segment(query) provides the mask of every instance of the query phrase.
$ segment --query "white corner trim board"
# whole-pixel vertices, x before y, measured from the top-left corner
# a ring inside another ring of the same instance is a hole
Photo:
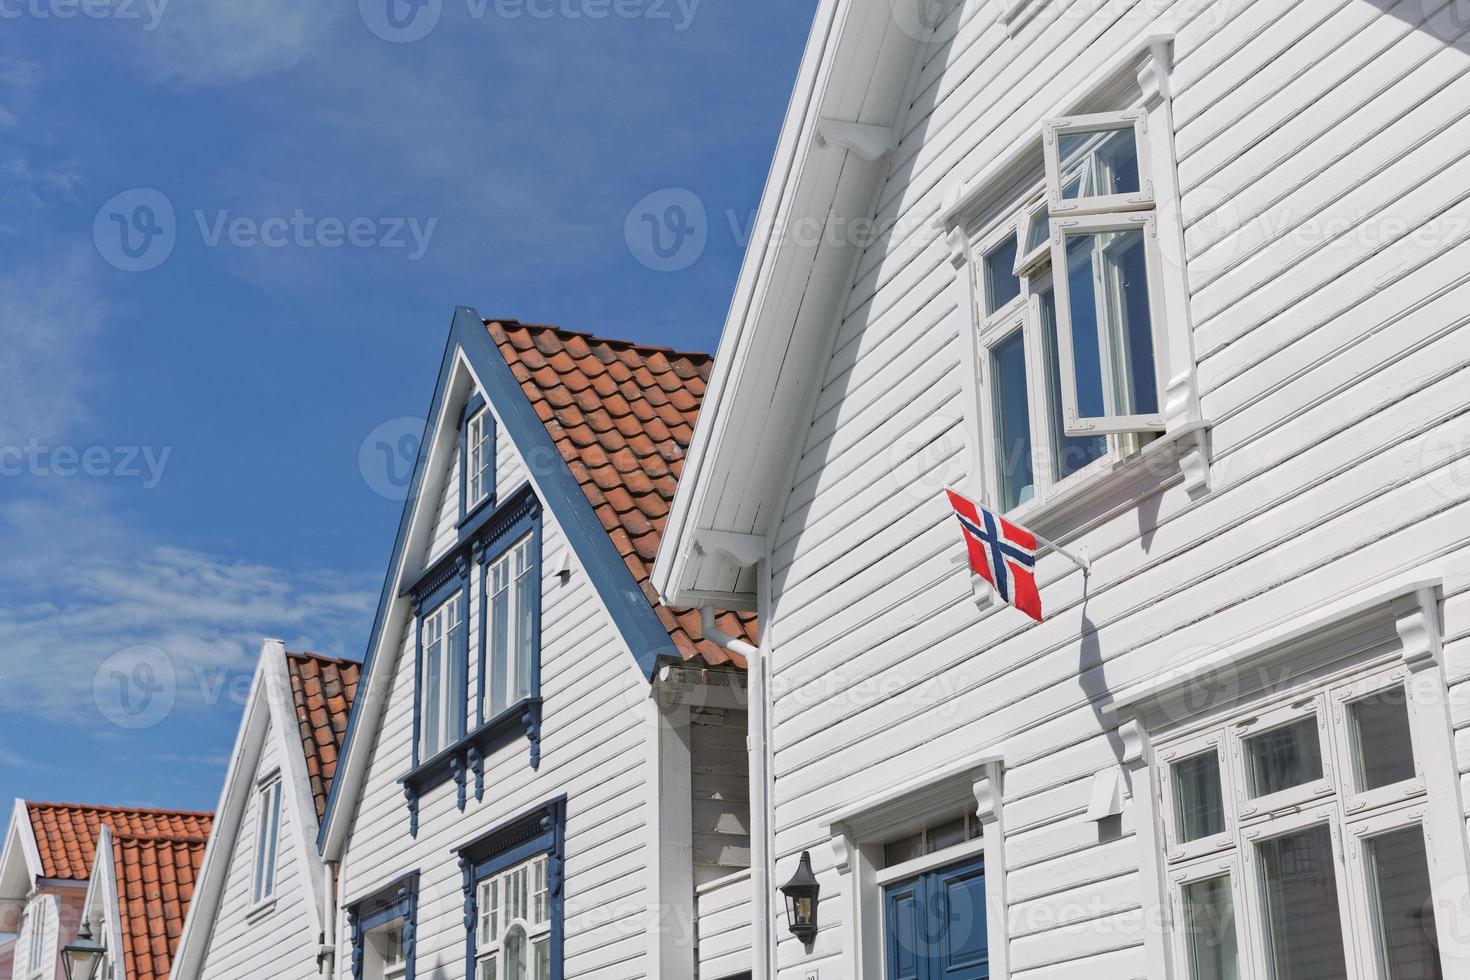
[[[850,980],[879,980],[883,977],[882,870],[885,842],[916,830],[931,816],[964,810],[974,814],[982,826],[981,838],[936,853],[926,860],[936,866],[978,853],[984,856],[987,930],[989,938],[990,974],[991,980],[1006,980],[1009,976],[1003,805],[1004,745],[975,751],[935,770],[840,807],[819,819],[833,852],[837,872],[844,878],[843,947],[847,952]]]

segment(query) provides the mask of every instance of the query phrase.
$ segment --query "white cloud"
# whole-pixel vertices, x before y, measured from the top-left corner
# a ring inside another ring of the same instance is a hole
[[[0,272],[0,347],[6,354],[0,361],[0,446],[23,446],[30,440],[53,440],[83,417],[85,400],[81,396],[93,377],[93,352],[108,309],[103,299],[96,256],[80,245],[69,250],[45,254]]]
[[[158,79],[187,84],[224,84],[241,82],[293,67],[309,56],[320,55],[327,47],[328,28],[348,6],[338,4],[297,0],[253,0],[247,3],[212,0],[168,0],[155,30],[139,34],[135,47],[144,70]]]
[[[7,598],[0,609],[0,706],[13,719],[77,720],[124,735],[128,720],[119,714],[120,700],[132,698],[135,678],[169,685],[167,709],[137,727],[161,724],[179,712],[218,710],[238,714],[264,636],[284,639],[289,649],[309,649],[333,655],[356,656],[363,641],[376,596],[373,581],[324,570],[281,568],[259,562],[235,560],[159,543],[143,542],[111,521],[96,491],[83,488],[63,496],[0,505],[0,584]],[[146,653],[119,661],[117,654],[137,648]],[[134,674],[138,662],[147,666],[144,675]]]

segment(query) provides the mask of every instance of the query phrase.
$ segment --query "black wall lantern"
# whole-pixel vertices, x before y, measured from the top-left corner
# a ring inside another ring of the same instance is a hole
[[[798,868],[792,878],[780,889],[786,900],[789,931],[808,945],[812,944],[817,933],[817,909],[819,885],[812,869],[809,852],[802,851]]]
[[[74,942],[64,947],[62,951],[64,968],[68,980],[94,980],[106,949],[92,938],[89,918],[84,918],[79,936]]]

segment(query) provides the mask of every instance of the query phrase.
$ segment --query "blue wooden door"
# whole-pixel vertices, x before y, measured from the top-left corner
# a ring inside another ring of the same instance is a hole
[[[885,891],[886,980],[987,980],[989,974],[983,858],[977,858],[891,885]]]

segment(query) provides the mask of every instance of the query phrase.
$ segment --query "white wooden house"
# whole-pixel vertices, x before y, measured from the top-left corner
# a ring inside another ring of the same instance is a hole
[[[263,644],[231,758],[197,888],[171,963],[173,980],[301,980],[319,975],[325,897],[332,888],[316,845],[319,823],[335,772],[349,712],[358,686],[359,664],[312,654],[288,653],[280,641],[268,640]]]
[[[709,359],[459,311],[454,319],[319,838],[322,856],[336,875],[335,974],[343,980],[633,978],[730,976],[748,971],[748,862],[743,642],[749,622],[733,614],[721,621],[733,652],[703,636],[697,613],[658,607],[647,577],[709,370]]]
[[[17,980],[61,980],[66,976],[60,950],[75,939],[85,924],[106,950],[100,980],[166,980],[213,818],[205,813],[17,800],[0,857],[0,902],[20,918],[10,970],[2,975]]]
[[[1470,977],[1466,813],[1461,774],[1470,769],[1470,474],[1470,329],[1470,128],[1470,3],[1438,0],[821,0],[740,279],[653,578],[670,603],[758,613],[762,636],[750,668],[753,757],[753,836],[770,842],[769,860],[757,853],[754,976],[803,980],[1352,978]],[[1046,621],[1034,624],[973,578],[945,488],[956,488],[1085,558],[1089,571],[1044,548],[1035,564]],[[794,938],[776,889],[809,852],[821,888],[814,942]]]

